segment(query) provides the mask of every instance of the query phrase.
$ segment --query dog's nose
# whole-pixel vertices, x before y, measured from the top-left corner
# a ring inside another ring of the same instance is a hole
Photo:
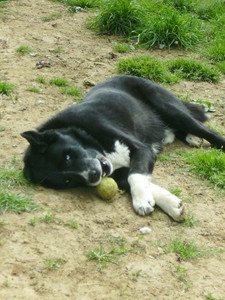
[[[99,170],[93,169],[89,172],[88,178],[90,183],[94,183],[98,181],[99,181],[99,180],[101,176],[101,172]]]

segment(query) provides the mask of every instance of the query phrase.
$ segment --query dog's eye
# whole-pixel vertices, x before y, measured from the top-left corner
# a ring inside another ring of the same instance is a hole
[[[71,158],[69,154],[67,154],[66,157],[66,161],[69,161]]]

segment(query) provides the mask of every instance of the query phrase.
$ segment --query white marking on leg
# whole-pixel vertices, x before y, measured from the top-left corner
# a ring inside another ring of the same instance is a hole
[[[185,139],[186,141],[190,146],[197,147],[199,148],[203,143],[203,139],[198,137],[191,134],[188,134]]]
[[[115,143],[114,148],[115,149],[114,152],[105,154],[107,160],[108,159],[110,161],[113,167],[113,170],[115,170],[122,167],[129,167],[130,165],[130,151],[128,147],[125,144],[121,143],[117,140]]]
[[[169,129],[165,129],[164,133],[164,137],[162,141],[163,145],[165,145],[173,143],[175,139],[175,135],[172,129],[168,128]]]
[[[165,189],[155,184],[151,183],[150,184],[150,188],[156,204],[158,206],[166,213],[170,216],[176,221],[181,221],[184,217],[184,208],[181,200],[177,197]]]
[[[140,215],[143,215],[150,214],[154,209],[155,202],[152,195],[149,183],[151,179],[151,175],[147,175],[139,174],[136,173],[134,174],[129,175],[128,180],[131,190],[132,201],[133,207],[136,213]]]

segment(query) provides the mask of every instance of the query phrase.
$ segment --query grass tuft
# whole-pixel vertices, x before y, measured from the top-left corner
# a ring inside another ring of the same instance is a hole
[[[144,11],[139,7],[135,1],[125,0],[106,0],[101,2],[101,5],[99,14],[90,20],[87,25],[89,28],[93,29],[98,32],[105,34],[129,36],[132,34],[130,33],[138,27],[136,26],[140,26]]]
[[[113,45],[115,46],[113,47],[116,52],[121,53],[127,53],[131,51],[131,47],[130,46],[126,44],[117,43]]]
[[[62,94],[69,95],[77,97],[81,96],[81,92],[79,88],[73,87],[68,88],[70,87],[62,87],[61,90]]]
[[[0,179],[1,177],[0,186],[3,187],[12,188],[20,186],[26,186],[30,183],[24,178],[23,173],[23,171],[12,166],[13,167],[5,168],[0,168]]]
[[[0,81],[0,94],[4,94],[8,96],[11,94],[15,87],[16,86],[10,83],[8,83],[4,81]]]
[[[18,52],[16,53],[23,54],[29,54],[33,52],[31,48],[29,46],[25,45],[21,45],[16,51]]]
[[[168,252],[173,252],[177,254],[181,260],[187,260],[202,256],[201,255],[201,252],[199,248],[192,242],[188,242],[175,239],[171,241],[168,248]]]
[[[0,212],[3,213],[7,212],[8,211],[12,211],[18,213],[26,212],[30,212],[35,210],[38,209],[38,205],[35,203],[33,201],[31,197],[32,196],[26,195],[17,194],[7,191],[9,190],[1,190],[0,193]]]
[[[135,32],[139,35],[138,44],[142,45],[147,48],[157,47],[164,48],[177,47],[181,47],[187,49],[191,49],[199,43],[202,39],[202,23],[198,20],[191,14],[182,14],[177,10],[169,6],[164,6],[158,12],[145,16],[145,20],[141,28],[137,28]]]
[[[220,79],[220,75],[218,71],[219,70],[214,69],[208,65],[199,61],[194,59],[184,58],[177,58],[179,59],[169,61],[168,63],[168,67],[171,72],[175,74],[180,78],[189,80],[200,81],[206,81],[216,83],[218,83]]]
[[[55,85],[59,87],[65,87],[69,85],[69,81],[67,79],[61,78],[54,78],[50,80],[50,84],[53,85]]]
[[[211,149],[207,151],[205,150],[198,150],[181,154],[184,158],[184,162],[188,164],[190,166],[190,170],[202,178],[203,178],[207,179],[210,183],[212,185],[216,188],[225,189],[225,153],[219,150],[215,149]]]
[[[123,59],[120,60],[118,64],[118,69],[119,73],[124,74],[137,76],[152,80],[157,82],[170,84],[178,82],[178,78],[174,75],[169,72],[165,64],[163,64],[160,60],[153,57],[147,56],[134,56],[134,57]]]

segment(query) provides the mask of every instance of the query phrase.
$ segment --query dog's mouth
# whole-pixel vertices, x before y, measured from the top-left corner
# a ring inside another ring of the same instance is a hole
[[[103,156],[99,157],[98,159],[101,165],[102,171],[102,177],[108,176],[112,174],[113,170],[112,164]]]

